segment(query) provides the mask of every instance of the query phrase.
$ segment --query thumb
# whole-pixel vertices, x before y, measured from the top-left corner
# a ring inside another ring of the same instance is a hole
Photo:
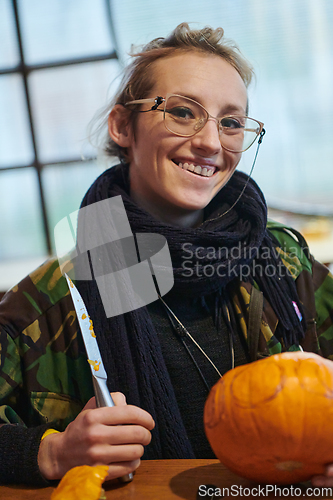
[[[90,398],[89,400],[84,407],[83,410],[94,409],[98,406],[96,406],[96,401],[95,397]]]
[[[114,402],[116,406],[126,405],[126,398],[124,394],[120,392],[112,392],[111,395]],[[97,408],[96,401],[95,397],[92,397],[86,404],[83,409],[84,410],[94,409]]]
[[[126,398],[124,394],[120,392],[112,392],[111,395],[113,399],[116,406],[126,405]]]

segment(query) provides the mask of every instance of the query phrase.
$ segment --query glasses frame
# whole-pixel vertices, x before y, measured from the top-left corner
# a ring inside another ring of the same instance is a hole
[[[220,117],[215,117],[210,114],[204,106],[192,99],[178,94],[171,94],[167,93],[165,98],[161,96],[157,96],[154,98],[147,98],[130,101],[122,105],[126,107],[130,105],[136,105],[148,103],[154,103],[150,109],[146,110],[136,110],[136,112],[143,113],[151,111],[159,111],[163,112],[163,121],[166,129],[173,134],[182,137],[191,137],[195,135],[204,128],[204,127],[210,119],[216,122],[220,137],[223,133],[223,126],[221,126],[221,120],[224,118],[243,118],[252,120],[258,124],[260,130],[251,130],[256,133],[256,136],[249,146],[240,151],[231,150],[223,145],[221,139],[220,142],[222,148],[230,152],[238,153],[242,153],[246,151],[254,144],[258,137],[265,133],[264,124],[261,122],[248,116],[236,115],[224,115]],[[177,97],[184,98],[194,103],[199,106],[205,111],[207,118],[203,125],[192,133],[188,134],[181,134],[169,129],[166,122],[165,117],[167,111],[166,106],[167,102],[170,97]],[[164,107],[159,109],[159,106],[164,102]]]

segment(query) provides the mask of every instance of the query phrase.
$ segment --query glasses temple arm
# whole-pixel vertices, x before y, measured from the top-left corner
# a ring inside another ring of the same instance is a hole
[[[135,100],[125,103],[125,106],[137,104],[141,104],[150,102],[154,102],[154,104],[151,108],[150,110],[156,110],[158,106],[164,102],[165,100],[163,97],[159,96],[155,97],[157,98],[150,98]]]
[[[258,145],[260,145],[262,142],[264,136],[266,132],[267,131],[263,128],[259,135]]]

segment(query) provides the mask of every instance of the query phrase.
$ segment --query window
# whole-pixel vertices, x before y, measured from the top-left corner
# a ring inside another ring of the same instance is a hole
[[[250,89],[250,115],[264,122],[267,133],[262,144],[253,176],[265,193],[269,206],[276,209],[321,216],[333,215],[333,178],[331,174],[333,106],[333,2],[329,0],[185,0],[170,0],[162,6],[159,0],[123,1],[89,0],[0,0],[0,289],[13,284],[50,253],[54,252],[53,227],[62,217],[77,209],[85,191],[102,169],[94,160],[95,152],[87,139],[87,126],[96,111],[106,103],[114,91],[114,82],[127,60],[131,44],[139,45],[157,37],[167,35],[178,23],[186,21],[200,27],[204,25],[223,26],[226,37],[236,41],[242,52],[253,64],[257,77]],[[243,156],[240,168],[249,172],[254,154],[253,148]],[[10,262],[14,264],[10,272],[11,283],[1,282]],[[26,259],[31,259],[21,272],[21,277],[13,273]]]
[[[109,2],[102,0],[47,0],[0,0],[0,236],[0,260],[5,270],[10,263],[14,263],[14,270],[23,260],[41,261],[49,254],[54,253],[53,228],[62,217],[77,209],[86,190],[101,171],[101,167],[93,160],[95,152],[87,137],[87,125],[98,109],[106,104],[114,88],[112,84],[121,71],[114,40]]]

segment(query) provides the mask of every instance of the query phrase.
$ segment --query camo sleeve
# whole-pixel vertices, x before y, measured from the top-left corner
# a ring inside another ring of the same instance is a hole
[[[319,340],[320,347],[323,354],[326,357],[333,360],[333,275],[326,267],[321,265],[315,261],[313,267],[313,283],[315,296],[316,312],[315,322]]]
[[[0,422],[3,423],[24,424],[22,420],[14,409],[17,405],[19,389],[22,385],[22,376],[19,351],[11,337],[6,331],[9,327],[2,326],[0,332],[0,365],[1,369],[0,374],[0,402],[10,401],[13,406],[12,407],[7,404],[2,404],[0,407]]]
[[[90,369],[84,351],[84,347],[78,338],[78,324],[66,281],[61,274],[57,261],[50,259],[9,291],[0,302],[0,483],[27,483],[46,486],[47,482],[40,476],[37,460],[40,438],[48,426],[62,431],[73,420],[93,394]]]
[[[20,337],[19,326],[25,327],[30,314],[34,314],[35,306],[26,307],[25,301],[19,300],[18,287],[13,288],[0,303],[0,432],[0,484],[15,483],[21,483],[45,486],[49,484],[40,474],[37,459],[40,441],[42,435],[48,426],[45,422],[28,429],[27,425],[29,417],[23,420],[20,415],[24,416],[26,408],[27,414],[32,413],[27,396],[24,397],[24,384],[22,370],[23,366],[21,355],[24,350],[16,340]],[[11,318],[15,316],[17,319],[14,323]]]
[[[48,375],[36,372],[37,367],[42,365],[46,354],[45,344],[49,342],[52,317],[56,313],[51,309],[58,299],[52,290],[51,281],[48,271],[57,268],[55,261],[49,261],[6,293],[0,304],[0,423],[23,424],[30,427],[43,423],[34,410],[31,395],[42,385],[37,380],[43,381]],[[49,318],[49,326],[45,323],[44,318]],[[49,290],[49,294],[44,293],[44,289]],[[44,284],[46,279],[49,284]]]
[[[306,316],[307,327],[307,331],[303,346],[304,350],[315,352],[329,359],[333,359],[333,276],[329,269],[314,259],[303,237],[293,229],[271,221],[268,226],[281,245],[281,258],[292,274],[295,278],[298,295],[303,303]]]
[[[56,259],[48,261],[28,276],[6,294],[0,303],[0,422],[22,424],[31,427],[46,423],[52,423],[58,430],[62,430],[73,420],[93,394],[91,375],[78,325],[67,283],[60,270]]]

